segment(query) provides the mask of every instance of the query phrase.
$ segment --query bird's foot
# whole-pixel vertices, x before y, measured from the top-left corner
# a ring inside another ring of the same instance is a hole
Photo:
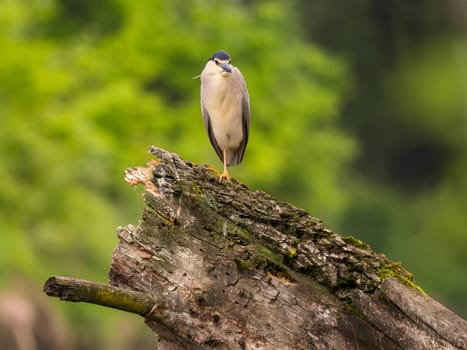
[[[211,172],[216,175],[219,175],[220,173],[219,171],[214,168],[210,166],[207,166],[207,170]]]
[[[225,180],[225,181],[230,182],[231,182],[231,178],[230,175],[226,172],[222,173],[219,177],[219,181],[222,182]]]

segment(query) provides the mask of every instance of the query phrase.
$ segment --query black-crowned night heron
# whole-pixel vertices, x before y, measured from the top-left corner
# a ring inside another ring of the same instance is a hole
[[[248,140],[250,119],[250,108],[248,91],[243,77],[239,69],[231,65],[231,59],[228,53],[224,51],[218,51],[210,57],[200,76],[201,80],[201,106],[204,124],[212,145],[224,165],[224,171],[220,178],[221,179],[231,180],[226,167],[239,164],[243,157]]]

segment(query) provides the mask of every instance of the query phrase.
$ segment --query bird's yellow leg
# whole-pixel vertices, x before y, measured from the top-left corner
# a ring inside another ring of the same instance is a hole
[[[221,181],[225,179],[226,181],[230,182],[230,175],[228,174],[227,165],[227,153],[226,149],[223,150],[223,154],[224,172],[220,175],[219,180]]]

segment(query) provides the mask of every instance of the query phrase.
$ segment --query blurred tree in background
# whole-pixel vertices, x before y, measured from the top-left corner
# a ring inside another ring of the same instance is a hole
[[[462,315],[467,316],[467,263],[467,2],[460,0],[437,1],[367,0],[348,2],[316,0],[310,1],[300,0],[304,32],[309,40],[341,58],[347,63],[351,73],[352,89],[344,98],[340,119],[343,127],[357,138],[360,146],[358,156],[348,170],[345,184],[351,203],[338,225],[343,232],[352,232],[392,259],[401,260],[426,290]]]
[[[465,5],[460,1],[406,3],[364,0],[351,4],[334,1],[226,1],[198,0],[190,3],[180,0],[82,0],[0,0],[0,288],[10,290],[17,275],[24,277],[39,296],[43,281],[53,273],[106,281],[113,248],[117,241],[113,227],[136,222],[142,205],[138,195],[122,181],[123,169],[149,161],[146,148],[153,143],[193,161],[222,168],[204,132],[199,105],[199,80],[194,80],[211,54],[220,49],[227,50],[246,78],[252,104],[252,127],[250,140],[243,164],[232,169],[232,175],[240,181],[301,206],[328,224],[372,243],[375,249],[403,262],[426,290],[466,316],[467,228],[467,48],[465,30]],[[59,305],[53,300],[46,302],[65,314],[73,349],[125,349],[151,346],[152,336],[139,319],[86,305]]]

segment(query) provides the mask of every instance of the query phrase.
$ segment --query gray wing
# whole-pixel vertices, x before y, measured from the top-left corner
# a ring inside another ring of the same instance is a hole
[[[242,119],[243,137],[238,152],[238,156],[239,155],[237,164],[240,163],[243,158],[245,152],[249,137],[250,121],[250,107],[249,96],[245,81],[242,75],[239,70],[237,70],[240,76],[242,84]]]
[[[213,133],[209,114],[205,107],[203,103],[201,102],[203,120],[205,128],[208,134],[211,143],[218,156],[223,163],[223,152],[217,143]]]

